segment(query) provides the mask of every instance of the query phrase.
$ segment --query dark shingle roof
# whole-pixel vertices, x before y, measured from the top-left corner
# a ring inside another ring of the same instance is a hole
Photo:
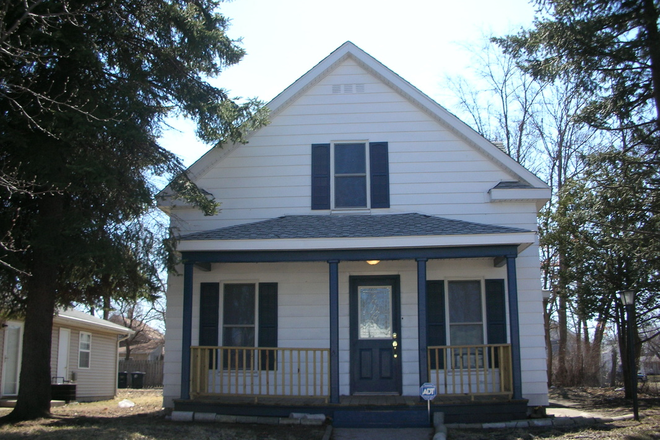
[[[181,240],[254,240],[277,239],[334,238],[349,238],[415,236],[459,235],[484,234],[496,234],[530,232],[524,229],[477,223],[431,216],[414,213],[404,214],[372,215],[301,215],[285,216],[258,222],[233,226],[190,234],[182,236]]]
[[[492,189],[529,189],[533,188],[532,186],[526,183],[524,183],[516,181],[504,181],[499,183]]]

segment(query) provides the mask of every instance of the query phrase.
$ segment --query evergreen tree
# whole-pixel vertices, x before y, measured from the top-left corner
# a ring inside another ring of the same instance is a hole
[[[634,143],[646,145],[655,156],[658,152],[658,134],[660,127],[660,96],[656,92],[660,87],[660,33],[657,28],[660,14],[660,0],[536,0],[540,7],[534,28],[497,41],[517,58],[535,77],[550,79],[568,76],[593,98],[591,104],[580,113],[580,117],[594,127],[609,130],[623,130],[634,133]]]
[[[257,102],[237,103],[223,90],[208,84],[207,78],[218,75],[224,67],[237,63],[245,52],[226,35],[227,20],[218,12],[220,0],[97,0],[6,0],[0,14],[0,135],[2,170],[18,182],[30,182],[30,191],[13,191],[7,186],[0,187],[1,200],[0,227],[11,232],[11,252],[5,253],[0,275],[5,313],[22,313],[25,318],[23,352],[18,401],[9,419],[20,420],[50,415],[50,350],[53,314],[57,306],[65,306],[77,301],[88,301],[110,292],[152,292],[156,289],[154,265],[139,258],[139,221],[154,205],[153,174],[173,177],[180,197],[212,214],[219,205],[187,180],[181,161],[157,143],[164,117],[175,114],[191,118],[197,123],[197,135],[204,141],[218,146],[224,141],[242,141],[245,131],[265,120]]]

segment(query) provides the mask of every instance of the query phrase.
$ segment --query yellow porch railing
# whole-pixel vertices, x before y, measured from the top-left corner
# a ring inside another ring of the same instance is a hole
[[[513,392],[511,350],[510,344],[491,344],[487,345],[453,346],[436,346],[428,347],[428,379],[436,385],[438,394],[452,396],[505,395],[511,396]]]
[[[197,346],[191,348],[191,379],[190,390],[192,398],[207,396],[243,396],[254,397],[256,402],[260,396],[285,397],[305,397],[324,398],[327,402],[330,391],[330,349],[306,348],[276,348]]]

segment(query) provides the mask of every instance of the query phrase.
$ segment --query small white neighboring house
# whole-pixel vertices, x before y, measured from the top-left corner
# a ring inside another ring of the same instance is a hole
[[[222,203],[220,214],[209,217],[171,197],[170,189],[163,190],[160,207],[171,216],[171,226],[182,235],[178,247],[184,264],[168,278],[164,405],[197,411],[207,397],[285,397],[325,399],[330,405],[322,410],[337,421],[339,403],[357,411],[389,395],[393,404],[419,401],[420,384],[432,381],[438,388],[433,411],[444,411],[449,421],[493,419],[493,398],[501,399],[501,418],[523,416],[527,408],[548,405],[547,384],[536,215],[550,197],[549,187],[497,147],[354,44],[347,41],[269,103],[271,124],[248,135],[248,143],[210,150],[187,171],[195,183]],[[452,406],[457,396],[471,398],[462,407]],[[243,409],[257,415],[266,410],[256,405]],[[400,425],[410,417],[404,404]],[[427,423],[425,407],[419,407],[422,423]],[[208,411],[230,411],[228,406]]]
[[[118,351],[119,341],[134,332],[127,328],[76,310],[59,311],[54,318],[51,348],[51,374],[53,383],[76,383],[76,401],[89,401],[110,399],[115,396],[117,388],[118,366]],[[23,332],[23,322],[9,320],[2,323],[0,330],[0,349],[3,355],[3,360],[0,364],[0,398],[7,399],[13,398],[18,394]]]

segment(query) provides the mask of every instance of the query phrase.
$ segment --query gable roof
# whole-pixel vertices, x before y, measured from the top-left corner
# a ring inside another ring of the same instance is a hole
[[[329,74],[349,57],[361,67],[394,90],[422,111],[486,156],[494,163],[517,178],[523,185],[527,185],[530,189],[540,189],[547,190],[548,194],[544,193],[542,198],[550,198],[547,184],[514,160],[495,145],[481,136],[469,126],[432,99],[367,53],[348,40],[288,87],[267,104],[272,116],[276,116]],[[224,145],[219,155],[213,147],[189,168],[188,172],[191,178],[200,175],[241,144]],[[170,192],[165,189],[160,195],[165,196]],[[540,197],[537,192],[531,198]]]
[[[133,330],[106,320],[101,319],[80,311],[74,309],[64,310],[62,309],[57,311],[54,317],[54,323],[64,326],[73,326],[87,328],[85,329],[114,333],[120,335],[129,335],[134,333]]]

